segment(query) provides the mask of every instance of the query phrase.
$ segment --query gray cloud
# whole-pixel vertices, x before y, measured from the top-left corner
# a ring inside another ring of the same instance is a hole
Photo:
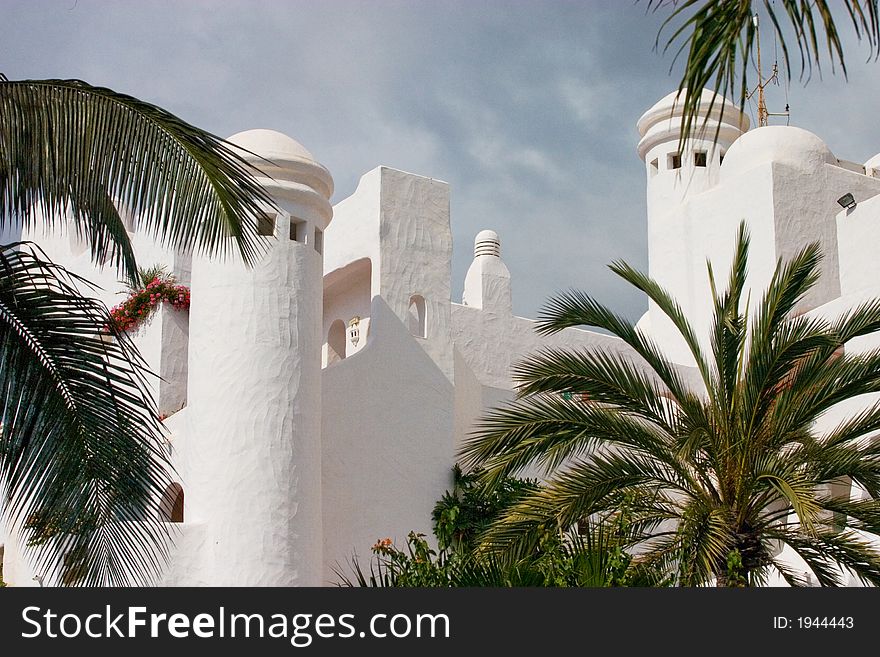
[[[450,182],[454,244],[454,295],[459,295],[472,252],[473,235],[484,227],[501,233],[504,256],[513,274],[514,311],[532,317],[551,293],[571,287],[584,288],[633,318],[646,308],[643,298],[615,279],[604,265],[617,258],[646,266],[644,168],[635,152],[637,117],[678,83],[668,72],[672,60],[651,50],[662,16],[645,13],[644,3],[601,2],[373,1],[101,2],[89,0],[3,1],[4,72],[11,78],[77,77],[155,102],[196,124],[224,136],[257,126],[281,130],[305,144],[334,175],[337,201],[353,191],[361,174],[382,164]],[[880,127],[870,100],[880,97],[876,65],[865,65],[859,45],[849,42],[850,82],[828,75],[803,88],[795,81],[787,94],[796,124],[820,134],[838,156],[862,162],[880,149]],[[772,91],[771,102],[785,104],[785,87]]]

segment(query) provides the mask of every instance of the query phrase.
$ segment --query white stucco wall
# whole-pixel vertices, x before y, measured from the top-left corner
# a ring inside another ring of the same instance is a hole
[[[681,203],[664,205],[661,212],[651,210],[649,225],[649,273],[675,295],[700,336],[708,336],[711,323],[711,293],[705,261],[711,261],[719,288],[725,285],[733,253],[735,234],[740,221],[745,220],[751,233],[748,288],[759,293],[765,288],[779,259],[789,259],[810,242],[817,241],[824,252],[819,283],[806,297],[798,310],[809,310],[839,296],[838,251],[835,217],[840,208],[835,199],[850,190],[859,198],[880,193],[880,181],[837,166],[837,160],[821,140],[804,130],[779,126],[753,129],[733,143],[720,169],[720,181],[699,193],[687,195]],[[669,321],[651,303],[650,324],[652,334],[669,348],[675,361],[690,364],[692,359]]]
[[[734,251],[734,241],[739,223],[745,218],[751,234],[751,247],[749,263],[749,285],[760,287],[769,277],[775,264],[772,182],[770,167],[766,166],[746,171],[732,182],[689,197],[685,202],[649,223],[649,274],[673,295],[694,327],[697,335],[702,337],[704,349],[708,347],[712,310],[707,260],[711,260],[718,287],[725,286]],[[662,345],[668,357],[679,363],[693,364],[692,356],[670,320],[651,302],[649,306],[651,335]],[[741,193],[745,189],[751,190],[748,194]]]
[[[379,539],[389,537],[402,547],[410,530],[431,535],[431,509],[450,484],[453,460],[453,385],[381,297],[375,297],[371,308],[372,328],[367,345],[355,355],[323,370],[322,390],[323,402],[322,491],[324,511],[324,584],[337,582],[333,567],[345,568],[351,555],[356,552],[362,566],[368,566],[371,546]]]
[[[240,263],[194,261],[190,328],[191,343],[189,367],[188,424],[183,446],[192,468],[189,489],[185,489],[188,517],[207,526],[206,550],[181,584],[209,580],[218,585],[278,585],[315,584],[320,567],[320,342],[321,257],[308,245],[281,239],[261,263],[249,271]]]
[[[448,185],[444,182],[388,168],[381,167],[380,229],[380,294],[391,309],[404,323],[408,323],[411,297],[418,295],[425,299],[427,314],[427,336],[418,342],[451,382],[453,377],[453,361],[450,312],[451,292],[452,237],[450,225]]]
[[[466,274],[462,296],[462,305],[488,310],[503,314],[512,314],[512,297],[511,274],[501,257],[500,237],[492,230],[483,230],[475,236],[474,258]]]
[[[837,238],[839,250],[839,271],[841,292],[844,296],[872,288],[876,290],[880,285],[880,258],[876,249],[880,242],[880,194],[859,202],[853,210],[844,210],[838,213],[836,218]]]
[[[542,336],[536,333],[534,320],[511,315],[487,311],[452,303],[453,337],[456,347],[480,383],[485,386],[506,389],[512,388],[511,366],[544,346],[563,347],[577,349],[600,348],[637,358],[623,342],[615,337],[586,330],[568,329],[550,336]]]
[[[333,206],[333,221],[325,231],[324,274],[332,280],[334,273],[362,259],[368,259],[371,263],[371,298],[380,292],[381,261],[380,244],[380,211],[382,176],[383,167],[378,167],[362,175],[354,193]]]

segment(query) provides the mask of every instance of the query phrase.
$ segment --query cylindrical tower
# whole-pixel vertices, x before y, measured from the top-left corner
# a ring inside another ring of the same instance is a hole
[[[638,151],[646,166],[647,190],[648,267],[650,275],[675,294],[676,298],[689,313],[703,307],[702,284],[705,279],[705,257],[696,257],[698,272],[694,266],[694,253],[704,250],[699,237],[694,235],[686,208],[689,201],[718,184],[723,161],[728,149],[749,127],[748,119],[733,102],[705,88],[700,94],[700,103],[689,134],[682,144],[682,118],[685,92],[673,92],[659,101],[642,115],[637,124],[640,135]],[[650,302],[648,312],[638,324],[661,343],[669,356],[678,362],[690,364],[690,352],[665,315]]]
[[[260,180],[282,211],[268,210],[257,228],[268,249],[260,262],[250,269],[236,259],[195,259],[193,263],[188,386],[188,426],[181,456],[185,464],[186,523],[200,524],[204,533],[199,555],[187,555],[193,566],[179,583],[242,586],[312,586],[322,584],[321,445],[321,332],[323,233],[333,214],[329,200],[334,186],[329,172],[300,144],[279,132],[252,129],[235,135],[229,140],[254,154],[245,156],[268,176]]]
[[[673,209],[687,196],[701,192],[718,181],[720,167],[727,150],[735,140],[749,128],[749,119],[733,102],[705,88],[701,93],[700,105],[689,136],[680,153],[681,123],[685,92],[673,92],[659,101],[642,115],[637,124],[640,135],[638,154],[646,163],[649,224]]]

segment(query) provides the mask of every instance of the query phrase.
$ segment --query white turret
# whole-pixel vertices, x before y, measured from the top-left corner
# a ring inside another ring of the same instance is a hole
[[[681,122],[685,92],[673,92],[659,101],[642,115],[637,124],[641,139],[638,145],[638,154],[646,163],[648,182],[648,225],[679,204],[686,196],[702,192],[718,181],[720,166],[728,149],[735,140],[749,128],[749,120],[731,100],[704,89],[700,97],[700,105],[689,137],[680,153]]]
[[[684,91],[671,93],[659,101],[642,115],[637,125],[641,137],[638,146],[639,156],[645,161],[647,176],[647,214],[649,274],[669,289],[675,290],[676,297],[688,313],[701,312],[704,304],[702,287],[706,277],[704,243],[692,233],[690,220],[682,213],[690,203],[718,185],[721,178],[721,166],[730,147],[748,128],[749,120],[733,102],[707,89],[700,94],[700,104],[689,137],[681,144],[681,120],[684,102]],[[640,327],[665,343],[668,354],[678,362],[690,364],[688,348],[676,336],[676,330],[651,302],[648,313],[639,322]],[[698,230],[711,230],[716,223],[719,231],[724,230],[715,212],[712,216],[701,216]],[[734,233],[723,243],[729,251]]]
[[[205,534],[199,558],[189,560],[195,565],[180,584],[304,586],[321,585],[322,566],[321,473],[321,326],[323,233],[331,218],[332,177],[305,148],[285,135],[269,130],[252,130],[234,135],[230,141],[257,155],[244,155],[268,176],[260,180],[282,211],[268,211],[257,226],[268,251],[252,269],[237,260],[196,259],[193,263],[187,437],[180,449],[191,481],[185,482],[187,523],[202,523]]]
[[[475,237],[474,259],[466,275],[462,300],[463,304],[485,310],[507,314],[512,314],[510,272],[501,258],[499,235],[491,230],[483,230]]]

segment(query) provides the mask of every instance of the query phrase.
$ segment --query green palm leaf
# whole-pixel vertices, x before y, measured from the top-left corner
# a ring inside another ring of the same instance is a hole
[[[109,585],[150,583],[163,564],[170,536],[167,523],[160,522],[153,506],[169,482],[169,468],[161,441],[163,437],[152,400],[144,391],[146,370],[128,337],[109,328],[107,308],[79,292],[85,281],[47,261],[36,246],[20,242],[0,249],[0,416],[0,480],[7,514],[16,525],[25,527],[38,572],[66,584]]]
[[[159,570],[168,546],[168,529],[149,508],[168,479],[153,402],[143,391],[144,363],[123,334],[106,335],[107,309],[83,297],[77,287],[86,283],[49,262],[31,246],[16,254],[17,245],[3,246],[2,366],[0,385],[4,389],[0,475],[5,511],[28,530],[39,567],[63,584],[148,583]],[[243,151],[151,104],[77,80],[8,80],[0,74],[0,228],[20,222],[27,230],[42,222],[50,229],[69,229],[89,243],[93,260],[118,267],[133,287],[140,283],[128,231],[136,229],[177,250],[226,255],[234,248],[246,264],[254,262],[264,247],[256,235],[257,218],[273,203],[255,177],[259,173],[241,156]],[[118,209],[123,207],[137,225],[127,227]]]
[[[785,74],[790,80],[792,73],[789,39],[793,40],[799,50],[801,77],[811,77],[813,64],[820,70],[823,50],[827,52],[832,68],[839,65],[843,74],[847,74],[842,43],[833,12],[826,1],[780,0],[781,8],[770,0],[685,0],[670,3],[665,0],[648,0],[648,10],[656,11],[672,5],[672,13],[665,19],[657,36],[655,47],[659,47],[663,35],[671,30],[665,41],[664,50],[674,49],[676,59],[686,51],[686,61],[678,92],[683,95],[682,135],[690,134],[694,126],[703,88],[715,88],[723,97],[732,97],[742,109],[753,86],[750,77],[758,41],[757,28],[752,18],[760,8],[766,13],[782,51]],[[880,56],[880,11],[877,0],[843,0],[841,4],[858,38],[867,40],[872,57]]]
[[[159,107],[117,92],[75,80],[32,80],[10,81],[0,76],[0,228],[19,220],[27,229],[42,221],[57,229],[69,215],[76,233],[90,242],[93,257],[121,266],[130,282],[137,281],[136,262],[118,207],[124,207],[136,217],[137,229],[153,234],[167,245],[180,249],[225,254],[233,243],[245,262],[253,262],[260,252],[255,219],[271,201],[254,177],[256,170],[241,157],[241,152],[220,138],[187,123]]]

